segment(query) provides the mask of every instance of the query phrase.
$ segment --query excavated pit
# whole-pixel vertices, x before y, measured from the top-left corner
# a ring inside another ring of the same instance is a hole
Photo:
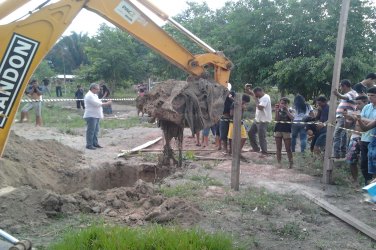
[[[118,161],[114,163],[106,163],[101,166],[94,169],[91,169],[89,173],[80,173],[78,174],[84,176],[88,175],[88,182],[86,186],[94,190],[105,190],[120,187],[132,187],[138,180],[142,180],[146,182],[154,183],[158,181],[171,174],[171,168],[164,167],[160,167],[154,164],[148,163],[130,164]],[[74,192],[78,190],[76,187],[77,190],[66,190],[69,192]]]
[[[31,230],[49,223],[55,223],[55,218],[61,218],[61,215],[87,214],[100,215],[110,220],[129,225],[142,225],[149,222],[158,223],[169,223],[173,221],[189,225],[196,223],[200,219],[201,213],[197,206],[182,199],[165,197],[151,184],[169,175],[175,169],[167,167],[159,167],[154,163],[145,163],[142,158],[136,156],[126,161],[120,160],[102,163],[97,166],[88,165],[82,157],[82,152],[73,149],[53,140],[47,140],[31,141],[12,133],[3,159],[0,159],[0,227],[10,233],[16,234],[23,230]],[[77,163],[77,159],[83,160]]]
[[[16,187],[25,186],[29,186],[35,189],[41,189],[50,190],[59,193],[64,194],[76,192],[84,188],[96,190],[105,190],[120,187],[131,187],[140,179],[144,181],[153,183],[169,175],[173,170],[173,168],[159,166],[155,163],[148,163],[136,157],[126,161],[120,160],[117,161],[113,160],[97,165],[92,165],[88,166],[85,162],[81,152],[66,146],[54,140],[29,140],[11,133],[10,139],[4,155],[4,159],[0,159],[0,188],[8,186]]]

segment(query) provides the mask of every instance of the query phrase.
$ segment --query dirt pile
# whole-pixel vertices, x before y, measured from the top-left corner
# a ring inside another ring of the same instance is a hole
[[[146,221],[150,221],[160,223],[166,223],[176,219],[181,222],[190,224],[196,222],[200,215],[199,210],[181,199],[173,198],[166,198],[156,192],[152,185],[139,179],[133,187],[124,187],[102,191],[97,191],[88,189],[84,189],[76,193],[67,195],[59,195],[55,193],[48,193],[42,198],[41,203],[47,216],[54,216],[61,213],[66,214],[77,213],[79,212],[100,214],[105,216],[112,217],[117,221],[129,224],[142,224]]]
[[[0,159],[0,188],[6,186],[15,186],[28,185],[32,187],[52,189],[57,185],[59,181],[58,177],[62,171],[72,169],[79,163],[83,161],[82,152],[76,150],[62,144],[54,140],[28,140],[22,137],[16,135],[12,132],[10,135],[9,140],[2,159]]]
[[[39,226],[48,223],[49,219],[63,215],[68,215],[80,213],[91,213],[105,216],[113,220],[130,225],[141,225],[148,221],[159,223],[166,223],[171,221],[175,221],[183,225],[190,225],[198,221],[200,217],[200,212],[196,207],[181,199],[177,198],[167,198],[157,193],[153,186],[139,179],[133,187],[123,187],[101,191],[97,191],[89,189],[84,189],[72,194],[58,194],[50,191],[33,189],[29,187],[22,187],[11,190],[5,194],[0,194],[0,227],[13,233],[18,233],[21,228]]]
[[[88,165],[82,152],[73,149],[53,140],[28,140],[12,133],[3,158],[0,162],[0,228],[16,234],[26,229],[50,224],[56,216],[84,213],[101,215],[118,222],[133,225],[139,225],[149,221],[160,223],[164,223],[174,220],[186,225],[196,222],[200,216],[199,209],[181,199],[167,198],[157,193],[152,184],[148,184],[144,181],[154,182],[170,174],[173,170],[169,168],[159,168],[154,164],[145,162],[135,157],[127,161],[120,160],[92,165]]]

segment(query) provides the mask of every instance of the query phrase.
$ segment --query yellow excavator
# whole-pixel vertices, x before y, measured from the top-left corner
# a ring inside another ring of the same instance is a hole
[[[77,15],[84,8],[97,14],[133,36],[160,54],[170,62],[194,76],[200,76],[205,73],[207,67],[212,67],[214,74],[213,79],[218,83],[227,86],[233,63],[221,53],[215,50],[187,30],[148,0],[60,0],[50,4],[47,0],[25,18],[5,25],[0,25],[0,55],[1,59],[0,70],[0,157],[2,156],[10,131],[11,126],[30,78],[39,64]],[[143,8],[147,9],[163,20],[170,23],[204,49],[206,53],[200,54],[192,54],[169,35],[149,17],[143,12]],[[31,0],[2,0],[0,4],[0,20],[1,20]]]

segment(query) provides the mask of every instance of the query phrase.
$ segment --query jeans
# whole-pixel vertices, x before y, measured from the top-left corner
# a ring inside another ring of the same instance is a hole
[[[220,139],[223,141],[227,142],[227,139],[229,127],[229,121],[227,120],[221,120],[219,125],[220,133]]]
[[[360,147],[361,159],[361,171],[363,176],[365,180],[365,185],[368,185],[368,183],[372,178],[372,174],[369,174],[368,169],[368,148],[369,142],[367,142],[361,141]]]
[[[83,100],[78,100],[77,99],[76,104],[77,109],[81,109],[81,106],[84,110],[85,109],[84,102]]]
[[[92,147],[98,145],[98,141],[99,123],[99,118],[98,118],[89,117],[85,118],[87,124],[86,139],[86,147]]]
[[[62,97],[62,90],[61,86],[56,86],[56,96],[58,97]]]
[[[111,105],[106,105],[104,106],[103,107],[103,113],[106,114],[112,114],[113,110],[112,112],[112,108]]]
[[[248,133],[249,138],[251,146],[254,151],[260,151],[260,148],[262,153],[267,153],[267,145],[266,136],[267,128],[269,123],[267,122],[254,122],[251,127],[249,132]],[[260,147],[257,142],[257,134],[258,134]]]
[[[298,134],[300,138],[300,142],[301,152],[304,152],[306,148],[307,142],[307,133],[304,124],[292,124],[292,129],[291,127],[292,132],[292,136],[291,147],[292,152],[295,152],[296,145]]]
[[[333,138],[333,156],[337,158],[344,157],[345,157],[346,153],[347,145],[347,134],[346,130],[342,129],[344,126],[345,122],[345,118],[337,118],[337,120]]]

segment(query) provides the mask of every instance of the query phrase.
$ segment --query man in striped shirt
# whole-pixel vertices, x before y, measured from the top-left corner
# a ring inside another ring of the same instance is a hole
[[[345,79],[340,82],[340,89],[341,93],[336,89],[333,93],[340,101],[337,107],[336,112],[336,125],[334,133],[333,144],[333,156],[338,159],[341,158],[345,158],[346,154],[347,142],[347,135],[346,130],[344,130],[345,121],[344,114],[349,114],[354,111],[356,106],[355,101],[357,94],[351,87],[351,81]]]

